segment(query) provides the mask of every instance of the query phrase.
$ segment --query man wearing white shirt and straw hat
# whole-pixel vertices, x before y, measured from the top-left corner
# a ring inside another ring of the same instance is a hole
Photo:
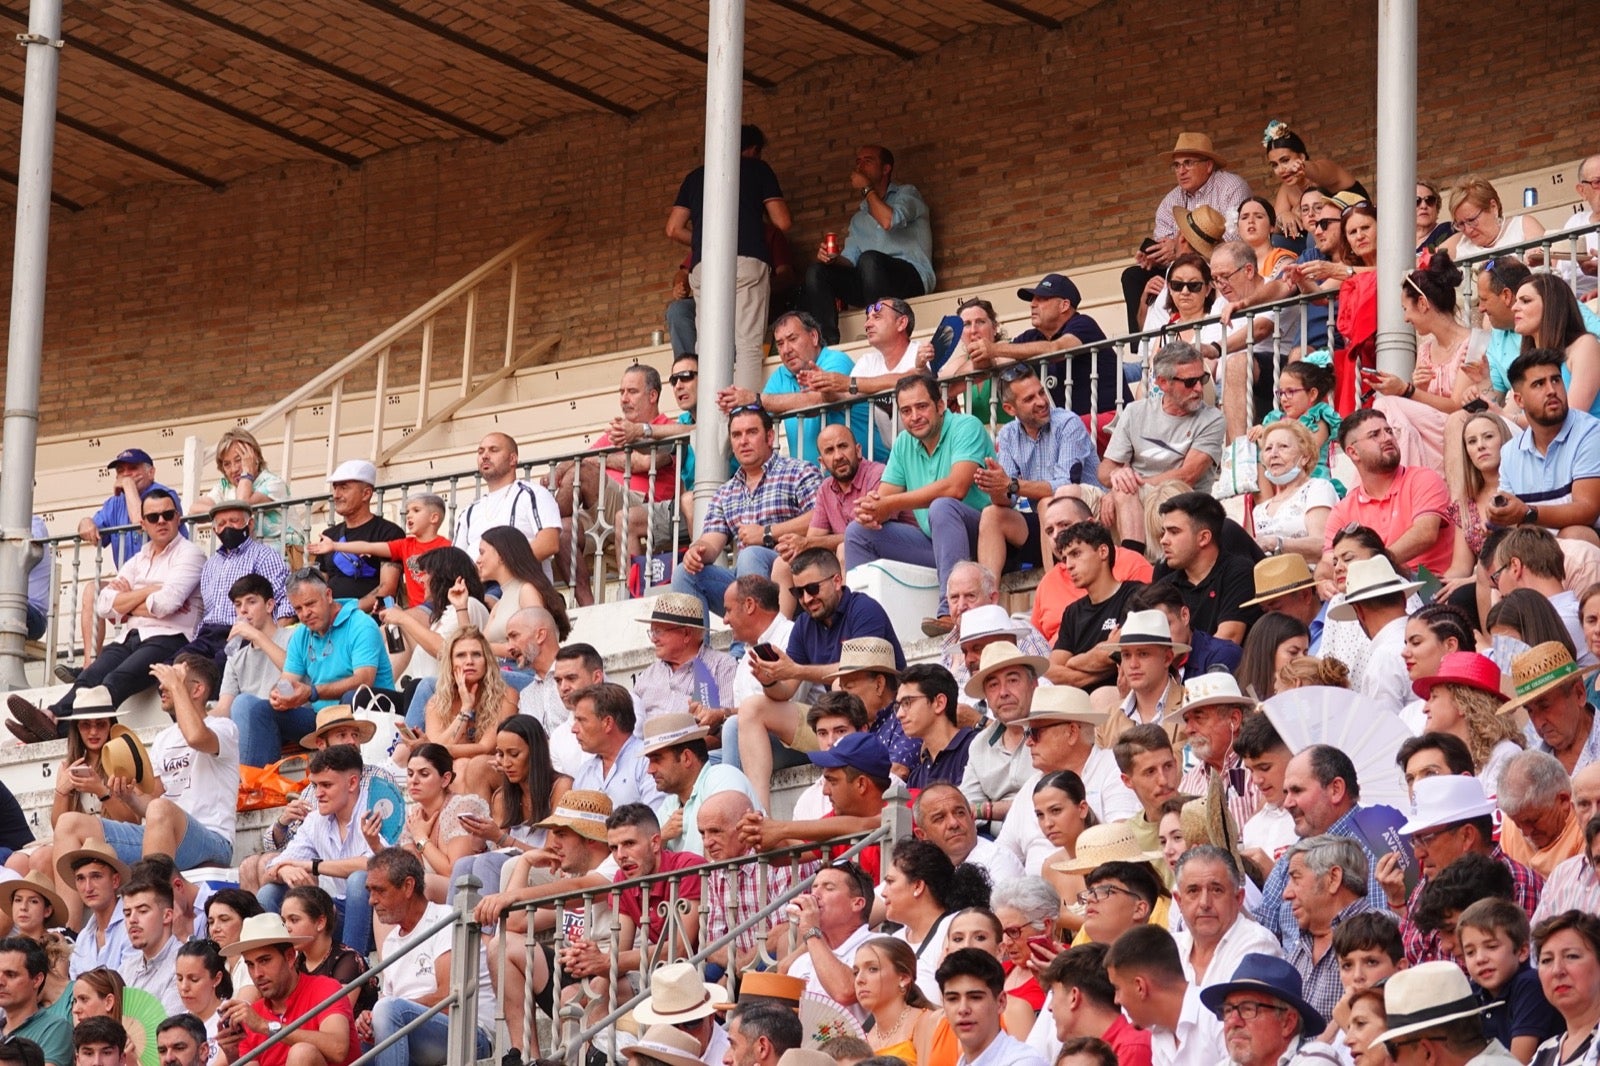
[[[1015,642],[997,641],[984,646],[978,669],[972,673],[965,686],[966,696],[984,701],[994,720],[980,730],[969,746],[967,763],[960,787],[980,821],[998,823],[1007,815],[1021,787],[1032,772],[1032,763],[1025,741],[1023,721],[1030,712],[1040,679],[1050,666],[1048,658],[1024,653]]]
[[[651,993],[633,1009],[633,1017],[641,1025],[658,1026],[667,1025],[693,1038],[699,1046],[699,1059],[706,1066],[722,1066],[729,1046],[728,1036],[716,1019],[718,1005],[728,1004],[730,997],[722,986],[704,982],[692,963],[682,962],[659,966],[650,976]]]
[[[1358,621],[1371,642],[1366,668],[1362,672],[1359,692],[1398,714],[1412,699],[1411,682],[1401,655],[1407,618],[1406,601],[1410,591],[1421,587],[1421,582],[1407,579],[1396,572],[1386,555],[1378,555],[1368,559],[1352,561],[1348,568],[1344,601],[1329,608],[1327,619],[1335,621]]]

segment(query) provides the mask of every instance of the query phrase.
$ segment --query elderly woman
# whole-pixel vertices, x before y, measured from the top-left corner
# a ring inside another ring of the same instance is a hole
[[[1040,877],[1023,877],[995,886],[991,898],[991,906],[1002,927],[1002,963],[1006,973],[1004,1022],[1007,1032],[1024,1033],[1031,1028],[1044,1002],[1045,994],[1037,975],[1065,948],[1054,935],[1061,899],[1050,884]]]
[[[1586,1054],[1592,1052],[1596,1028],[1600,1023],[1600,918],[1577,910],[1570,910],[1541,921],[1532,931],[1535,966],[1545,998],[1561,1014],[1567,1030],[1547,1040],[1536,1050],[1531,1066],[1558,1066],[1587,1059]]]
[[[216,466],[221,476],[214,490],[196,499],[191,510],[197,513],[207,512],[218,503],[237,500],[256,505],[268,504],[289,498],[289,487],[284,479],[269,470],[260,444],[247,429],[236,427],[223,433],[216,447]],[[273,540],[281,535],[283,523],[282,508],[261,511],[257,518],[257,533],[262,540]]]
[[[1451,193],[1450,212],[1457,233],[1442,244],[1441,248],[1457,261],[1487,251],[1493,251],[1536,239],[1545,233],[1544,226],[1531,215],[1518,215],[1507,219],[1503,217],[1502,201],[1493,185],[1482,177],[1468,177]]]
[[[1295,553],[1301,555],[1314,565],[1321,560],[1326,521],[1339,496],[1331,481],[1312,477],[1320,451],[1313,436],[1300,421],[1283,421],[1268,426],[1260,437],[1260,474],[1265,487],[1252,515],[1258,543],[1267,554]]]

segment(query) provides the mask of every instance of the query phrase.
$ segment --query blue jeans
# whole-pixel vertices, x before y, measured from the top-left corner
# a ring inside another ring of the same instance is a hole
[[[735,568],[731,570],[718,565],[707,565],[697,574],[691,574],[681,565],[675,568],[671,583],[672,590],[694,596],[720,618],[723,614],[725,590],[739,577],[754,574],[770,578],[774,563],[778,557],[776,551],[760,546],[741,547],[735,558]]]
[[[233,863],[233,842],[197,822],[185,813],[186,825],[173,860],[179,870],[188,870],[203,866],[231,867]],[[146,828],[141,824],[126,823],[110,819],[102,819],[101,823],[106,839],[123,862],[131,865],[141,858]]]
[[[411,699],[405,710],[405,720],[407,725],[418,731],[425,730],[426,721],[425,712],[427,703],[433,696],[437,688],[437,677],[419,679],[413,689]]]
[[[276,711],[265,698],[242,693],[235,696],[229,715],[239,727],[241,751],[240,758],[242,766],[263,767],[280,760],[283,746],[289,743],[298,745],[301,739],[316,729],[316,708],[307,705],[283,711]]]
[[[693,298],[671,300],[667,306],[665,314],[665,320],[674,357],[697,351],[696,305]]]
[[[447,1011],[437,1014],[377,1055],[374,1060],[375,1066],[445,1066],[447,1051],[448,1024]],[[426,1012],[428,1008],[409,1000],[386,997],[379,999],[372,1009],[371,1015],[375,1044],[380,1042]],[[491,1053],[491,1042],[484,1027],[478,1026],[476,1036],[476,1059],[483,1059]]]
[[[738,741],[738,721],[736,716],[730,715],[724,722],[721,730],[722,746],[719,751],[711,752],[711,762],[719,761],[736,769],[743,770]],[[772,751],[774,771],[812,764],[807,754],[793,750],[778,740],[772,733],[768,732],[767,737]]]
[[[975,559],[980,516],[980,512],[955,499],[942,497],[933,501],[928,510],[931,539],[918,526],[903,522],[890,523],[875,531],[852,521],[847,528],[844,541],[846,570],[865,563],[883,559],[936,568],[941,593],[938,608],[938,615],[948,615],[948,606],[944,594],[950,572],[958,562]]]
[[[350,873],[345,879],[345,898],[334,900],[342,925],[340,941],[363,955],[372,951],[372,912],[368,901],[366,869]],[[282,882],[263,883],[256,895],[266,912],[279,913],[288,889]]]

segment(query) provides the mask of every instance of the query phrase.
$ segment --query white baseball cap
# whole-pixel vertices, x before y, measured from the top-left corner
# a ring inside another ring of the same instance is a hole
[[[339,465],[330,476],[328,480],[330,485],[341,482],[361,482],[372,486],[376,486],[377,474],[374,464],[365,460],[347,460]]]

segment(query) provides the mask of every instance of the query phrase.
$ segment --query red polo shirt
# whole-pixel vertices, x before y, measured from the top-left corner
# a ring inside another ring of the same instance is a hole
[[[1111,1046],[1116,1055],[1119,1066],[1152,1066],[1151,1033],[1131,1025],[1126,1018],[1119,1015],[1100,1037]]]
[[[288,997],[283,1015],[276,1014],[264,998],[253,1003],[253,1010],[268,1021],[288,1022],[309,1013],[310,1009],[340,989],[341,983],[331,978],[301,974],[294,989]],[[346,1055],[331,1066],[349,1066],[360,1054],[360,1043],[355,1034],[353,1012],[348,996],[341,995],[328,1007],[314,1016],[304,1028],[320,1030],[323,1020],[333,1015],[343,1015],[349,1024],[349,1041]],[[258,1060],[264,1066],[286,1066],[289,1049],[288,1043],[279,1042]],[[268,1035],[246,1030],[241,1040],[239,1051],[241,1057],[267,1041]]]

